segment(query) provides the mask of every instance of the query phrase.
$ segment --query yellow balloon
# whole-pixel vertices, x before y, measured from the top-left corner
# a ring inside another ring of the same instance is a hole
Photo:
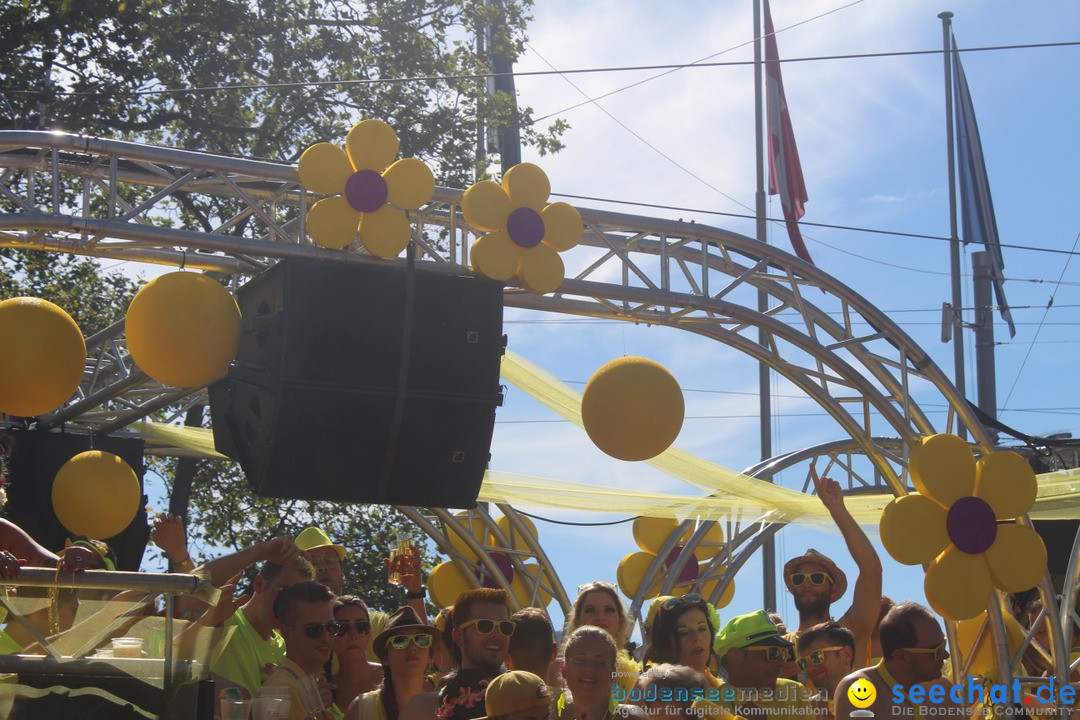
[[[238,351],[242,327],[241,313],[234,299],[220,283],[205,275],[189,272],[174,272],[154,279],[142,287],[130,304],[125,321],[125,331],[129,350],[136,364],[152,378],[164,384],[179,387],[198,387],[208,384],[224,374]]]
[[[565,270],[563,261],[557,252],[551,247],[542,243],[532,248],[523,250],[520,256],[520,265],[518,271],[519,278],[523,287],[531,293],[541,295],[556,291],[562,284]]]
[[[639,592],[647,570],[656,559],[656,555],[648,552],[637,552],[624,556],[617,567],[616,578],[619,587],[627,597],[635,597]],[[644,593],[645,598],[655,596],[659,591],[663,580],[662,573],[656,576]]]
[[[912,448],[909,460],[909,471],[914,485],[920,493],[935,500],[945,507],[949,507],[959,498],[973,494],[975,482],[975,461],[970,448],[966,442],[957,436],[943,433],[926,437]]]
[[[584,426],[590,438],[599,449],[615,458],[628,461],[647,460],[666,450],[678,436],[684,417],[684,404],[682,392],[675,378],[660,364],[642,357],[623,357],[607,363],[592,376],[583,393],[581,412]]]
[[[319,194],[330,195],[343,192],[347,181],[353,171],[345,151],[330,143],[318,143],[307,148],[301,156],[298,165],[298,175],[301,182],[307,189]]]
[[[639,547],[655,555],[659,554],[662,547],[677,528],[679,524],[674,518],[638,517],[632,522],[632,534]],[[679,541],[685,540],[689,533],[684,532]]]
[[[510,541],[511,547],[506,549],[511,549],[519,551],[528,551],[530,547],[529,542],[516,528],[510,521],[509,517],[504,515],[498,519],[496,523],[497,527],[504,533]],[[519,519],[534,539],[538,538],[536,527],[532,520],[522,515],[517,515]],[[488,539],[489,544],[493,546],[497,545],[494,537],[489,534]]]
[[[373,255],[385,259],[392,259],[407,247],[411,234],[411,227],[405,215],[397,209],[385,205],[374,211],[361,213],[359,232],[364,248]]]
[[[478,543],[482,545],[488,534],[484,520],[478,516],[469,517],[468,511],[460,511],[454,514],[462,523],[466,532]],[[455,529],[451,529],[447,534],[448,543],[470,562],[479,562],[479,557],[469,546],[467,542],[457,533]]]
[[[40,298],[18,297],[0,302],[0,412],[22,417],[32,417],[48,413],[63,405],[77,389],[83,377],[86,359],[86,348],[82,333],[75,321],[59,306]]]
[[[334,196],[321,199],[313,205],[306,215],[306,232],[319,247],[331,249],[341,249],[353,242],[357,234],[362,214],[353,208],[343,196]]]
[[[515,571],[511,586],[511,590],[518,604],[523,607],[533,607],[546,608],[553,597],[541,587],[537,587],[536,598],[533,597],[532,589],[537,586],[537,582],[541,577],[541,568],[536,563],[530,563],[523,566],[526,572],[530,576],[528,584],[523,581],[522,573]]]
[[[539,167],[531,163],[521,163],[509,169],[503,177],[501,185],[515,207],[528,207],[538,212],[543,210],[550,194],[550,183],[544,171]]]
[[[505,231],[510,213],[515,209],[512,202],[500,185],[491,180],[484,180],[474,184],[467,189],[462,198],[462,211],[466,222],[474,228],[486,232]]]
[[[383,174],[388,187],[388,202],[401,209],[416,209],[430,201],[435,189],[435,179],[433,173],[423,161],[411,157],[394,162]]]
[[[434,568],[428,576],[428,589],[433,604],[440,608],[453,604],[460,593],[473,589],[473,585],[451,561],[442,563]]]
[[[55,477],[52,488],[52,503],[55,514],[67,530],[74,534],[102,540],[118,535],[134,520],[140,504],[141,496],[139,481],[133,469],[120,457],[104,451],[91,450],[78,454],[62,466]]]
[[[947,548],[950,542],[946,527],[946,511],[931,499],[915,494],[893,499],[884,509],[879,524],[882,545],[897,562],[909,565],[923,564],[936,557]]]
[[[924,580],[924,593],[931,607],[945,619],[955,621],[972,618],[986,609],[993,595],[989,573],[982,556],[968,554],[951,547],[929,563]]]

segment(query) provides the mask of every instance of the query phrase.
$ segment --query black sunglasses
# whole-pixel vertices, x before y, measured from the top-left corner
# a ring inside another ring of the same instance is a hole
[[[344,628],[342,624],[335,621],[325,623],[315,623],[309,624],[303,627],[302,632],[307,638],[314,639],[320,638],[325,632],[335,636],[340,636]]]
[[[501,634],[507,637],[511,636],[515,630],[516,622],[507,620],[501,621],[496,621],[489,619],[474,619],[463,623],[457,627],[463,630],[470,626],[474,626],[479,634],[484,635],[491,634],[497,625]]]
[[[347,621],[337,621],[340,626],[340,630],[335,634],[339,637],[343,637],[348,634],[350,628],[354,627],[357,634],[362,635],[366,635],[370,633],[371,627],[371,623],[366,620],[356,620],[351,622]]]

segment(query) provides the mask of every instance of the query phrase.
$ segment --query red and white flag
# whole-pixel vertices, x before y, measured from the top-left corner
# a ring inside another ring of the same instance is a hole
[[[797,256],[805,261],[813,263],[804,242],[797,222],[805,213],[804,205],[808,199],[796,144],[784,91],[778,52],[768,0],[763,1],[764,10],[766,98],[769,157],[769,195],[779,194],[790,240]]]

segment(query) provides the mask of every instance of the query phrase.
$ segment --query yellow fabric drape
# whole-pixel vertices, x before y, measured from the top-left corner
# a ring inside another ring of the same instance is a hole
[[[833,526],[830,516],[818,498],[744,475],[693,455],[674,446],[647,462],[708,496],[699,496],[637,491],[488,470],[478,497],[480,501],[563,509],[592,508],[618,514],[685,519],[720,520],[738,517],[745,521],[763,517],[767,520]],[[522,389],[567,420],[581,427],[580,394],[538,367],[507,350],[502,362],[502,378]],[[1034,519],[1080,519],[1080,469],[1038,475],[1038,497],[1030,515]],[[150,444],[188,449],[210,459],[227,459],[215,451],[211,430],[140,421],[130,427]],[[884,507],[893,499],[891,493],[849,495],[844,502],[860,525],[877,525]]]

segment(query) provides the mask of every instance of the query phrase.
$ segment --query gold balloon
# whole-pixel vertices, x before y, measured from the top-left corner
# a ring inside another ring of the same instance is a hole
[[[238,351],[242,327],[241,313],[234,299],[222,285],[205,275],[189,272],[174,272],[156,278],[142,287],[130,304],[125,321],[125,331],[129,350],[136,364],[152,378],[164,384],[179,387],[198,387],[208,384],[224,374]]]
[[[63,405],[77,389],[83,377],[86,358],[86,348],[81,330],[69,314],[57,305],[39,298],[17,297],[0,302],[0,412],[23,417],[32,417],[48,413]]]
[[[672,374],[657,362],[641,357],[623,357],[607,363],[592,376],[583,393],[581,410],[583,423],[589,436],[599,449],[617,459],[635,461],[650,459],[667,449],[678,436],[684,417],[684,403],[681,389]]]
[[[52,488],[52,505],[57,518],[71,533],[101,540],[120,534],[135,518],[141,499],[140,484],[135,472],[123,459],[111,453],[95,450],[78,454],[62,466],[55,477]]]

